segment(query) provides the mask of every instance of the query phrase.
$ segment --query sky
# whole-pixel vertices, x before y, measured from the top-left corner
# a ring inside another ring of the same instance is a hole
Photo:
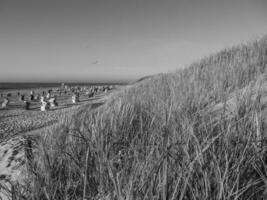
[[[97,82],[115,80],[134,80],[149,75],[170,72],[176,69],[187,66],[203,57],[227,47],[257,38],[267,33],[267,0],[71,0],[0,0],[0,82],[25,82],[37,81],[41,82],[54,81],[60,82],[65,81]]]

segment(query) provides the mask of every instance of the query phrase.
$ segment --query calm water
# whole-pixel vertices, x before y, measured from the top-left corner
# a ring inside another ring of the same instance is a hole
[[[0,90],[20,89],[37,88],[46,88],[61,87],[61,83],[0,83]],[[65,83],[66,85],[71,86],[82,86],[99,85],[108,85],[109,83],[75,83]],[[113,82],[112,84],[114,84]]]

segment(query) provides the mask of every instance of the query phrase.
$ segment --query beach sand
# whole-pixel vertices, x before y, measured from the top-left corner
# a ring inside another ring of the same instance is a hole
[[[24,89],[22,90],[7,90],[3,93],[6,98],[7,93],[11,93],[11,97],[8,98],[10,102],[6,109],[1,108],[0,111],[0,197],[4,199],[8,199],[8,194],[5,194],[5,190],[10,188],[10,182],[13,183],[17,181],[21,181],[25,175],[25,161],[26,163],[24,146],[27,137],[37,135],[47,127],[55,125],[64,114],[81,106],[82,105],[89,104],[98,106],[105,102],[105,101],[112,92],[105,93],[101,92],[90,98],[85,93],[85,91],[80,93],[80,101],[74,105],[71,100],[72,93],[70,92],[59,95],[59,93],[55,92],[54,93],[57,97],[58,106],[45,111],[40,111],[41,102],[37,101],[32,101],[29,110],[25,110],[23,103],[19,99],[17,93],[25,94],[25,99],[28,99],[31,89]],[[43,90],[47,90],[47,88],[41,88],[36,92],[40,92]],[[4,98],[0,98],[0,102],[2,102]]]

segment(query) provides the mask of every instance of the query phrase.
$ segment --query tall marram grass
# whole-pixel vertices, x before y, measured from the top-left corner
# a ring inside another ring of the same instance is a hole
[[[32,164],[28,168],[28,189],[22,194],[28,199],[105,199],[128,200],[158,199],[169,200],[191,200],[216,199],[221,200],[254,199],[266,199],[267,176],[265,106],[267,56],[267,37],[259,40],[224,50],[193,64],[188,68],[169,74],[162,74],[146,79],[111,97],[105,105],[93,110],[89,107],[85,106],[79,110],[68,120],[64,120],[52,129],[48,130],[40,136]]]

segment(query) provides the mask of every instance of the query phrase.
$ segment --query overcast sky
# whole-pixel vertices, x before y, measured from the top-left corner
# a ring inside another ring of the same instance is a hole
[[[168,72],[187,65],[196,60],[220,49],[252,39],[267,33],[267,0],[135,0],[0,0],[0,82],[9,81],[85,81],[127,79],[136,79],[146,75],[164,72]]]

